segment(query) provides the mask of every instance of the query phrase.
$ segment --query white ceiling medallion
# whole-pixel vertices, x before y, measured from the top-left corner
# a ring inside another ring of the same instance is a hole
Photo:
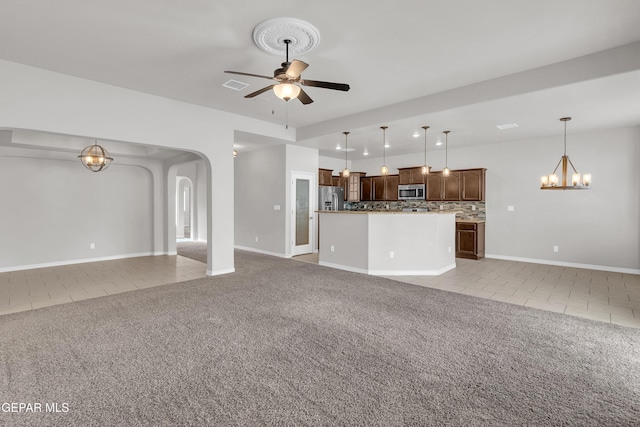
[[[320,35],[318,30],[308,22],[296,18],[280,17],[266,20],[258,24],[253,31],[253,38],[256,45],[265,52],[280,56],[285,55],[286,51],[286,45],[284,40],[290,40],[289,49],[289,54],[294,56],[303,54],[310,51],[318,45],[320,41]]]

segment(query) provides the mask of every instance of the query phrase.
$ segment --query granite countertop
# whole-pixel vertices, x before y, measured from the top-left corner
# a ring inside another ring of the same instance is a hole
[[[317,211],[317,213],[345,214],[402,214],[406,215],[443,214],[453,214],[462,213],[459,211],[439,211],[417,212],[410,212],[385,210],[383,211],[353,211],[345,210],[339,211],[321,210]]]
[[[456,222],[463,223],[484,223],[487,221],[483,219],[456,219]]]

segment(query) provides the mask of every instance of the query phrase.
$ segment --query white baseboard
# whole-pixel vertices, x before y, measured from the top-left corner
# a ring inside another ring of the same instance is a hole
[[[332,268],[348,271],[352,272],[365,274],[369,274],[368,270],[354,267],[347,266],[321,261],[319,261],[319,265]]]
[[[24,265],[0,268],[0,273],[5,272],[36,269],[41,268],[54,267],[67,265],[88,263],[95,262],[123,259],[139,257],[150,256],[172,255],[176,255],[175,253],[157,252],[143,252],[139,253],[125,254],[101,257],[78,259],[53,262]]]
[[[637,275],[640,274],[640,269],[635,269],[598,265],[568,262],[549,260],[537,259],[518,257],[489,254],[485,254],[485,258],[522,262],[538,264],[550,265],[594,270],[616,272],[628,274],[633,274]]]
[[[237,249],[253,252],[269,255],[282,258],[289,258],[292,256],[286,254],[267,251],[255,248],[236,245],[235,244],[234,248]]]

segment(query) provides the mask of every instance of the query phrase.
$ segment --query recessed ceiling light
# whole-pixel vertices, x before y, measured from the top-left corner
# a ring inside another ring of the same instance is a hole
[[[336,146],[336,150],[341,150],[341,146],[339,144]]]
[[[369,155],[368,151],[365,150],[363,154],[364,155],[366,156]]]
[[[441,141],[437,141],[436,144],[438,146],[442,145],[443,143]]]
[[[389,148],[390,147],[389,143],[387,143],[383,146],[386,148]]]
[[[340,148],[339,151],[348,152],[355,151],[355,149],[354,149],[350,147],[345,149],[344,148]]]
[[[412,136],[415,138],[417,138],[421,135],[416,131],[415,131]]]
[[[242,90],[243,89],[248,86],[249,86],[249,84],[232,79],[221,85],[224,87],[238,91]]]
[[[513,123],[509,124],[498,125],[496,126],[499,130],[503,130],[515,128],[519,127],[517,124]]]

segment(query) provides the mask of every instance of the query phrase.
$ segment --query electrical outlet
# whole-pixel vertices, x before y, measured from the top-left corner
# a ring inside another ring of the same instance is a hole
[[[281,208],[280,205],[274,205],[274,211],[278,211],[282,209]]]
[[[473,204],[471,208],[473,212],[474,211],[476,210],[476,206],[474,205]]]
[[[448,248],[448,253],[451,253],[452,249],[450,245]]]
[[[258,236],[255,237],[255,242],[258,242],[259,240]]]
[[[93,249],[91,250],[95,249],[95,243],[90,243],[90,249]]]
[[[439,208],[440,210],[444,210],[444,205],[440,205]]]
[[[559,251],[559,247],[557,246],[553,246],[553,252],[558,253]]]
[[[330,251],[333,252],[335,252],[335,248],[334,245],[331,245],[330,247]]]
[[[389,257],[393,259],[394,257],[394,251],[390,251],[389,253]]]
[[[507,205],[507,211],[514,211],[514,207],[513,205],[509,205],[508,207]]]

